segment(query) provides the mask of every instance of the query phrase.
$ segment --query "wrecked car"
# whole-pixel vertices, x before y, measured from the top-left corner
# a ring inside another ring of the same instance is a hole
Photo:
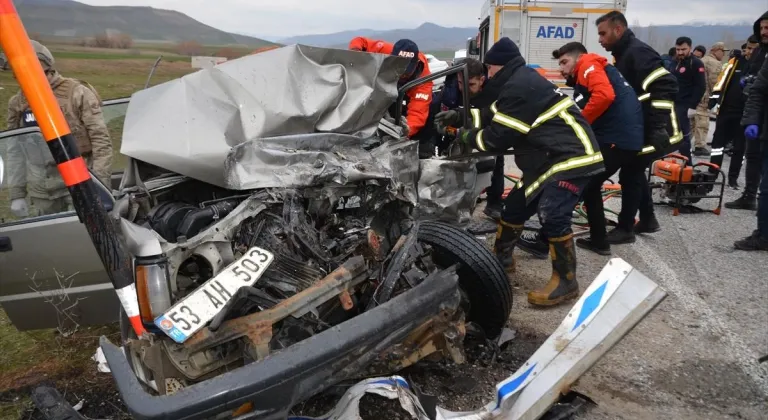
[[[295,45],[236,60],[133,94],[124,123],[121,152],[129,157],[111,213],[135,262],[135,288],[141,325],[140,336],[127,313],[121,312],[122,351],[103,337],[101,345],[124,401],[136,418],[206,418],[222,413],[251,413],[266,418],[285,418],[293,405],[339,382],[395,372],[427,357],[444,357],[461,364],[464,360],[463,341],[469,323],[491,338],[498,336],[510,315],[512,297],[509,282],[501,265],[485,244],[456,225],[469,216],[481,189],[487,185],[481,162],[418,158],[418,143],[404,138],[398,121],[387,116],[389,107],[401,97],[396,84],[407,63],[396,57]]]

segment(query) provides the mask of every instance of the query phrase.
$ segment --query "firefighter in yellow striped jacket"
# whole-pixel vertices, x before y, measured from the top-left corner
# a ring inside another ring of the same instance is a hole
[[[572,99],[526,64],[517,47],[509,38],[502,38],[486,54],[485,62],[490,77],[501,71],[511,75],[499,93],[498,100],[489,108],[472,110],[474,128],[459,131],[456,140],[474,149],[500,154],[509,149],[514,149],[518,154],[515,158],[516,164],[523,174],[520,184],[506,197],[496,237],[495,251],[508,273],[515,271],[513,251],[523,231],[525,222],[537,212],[542,225],[541,233],[548,239],[553,268],[549,283],[544,288],[527,293],[529,303],[540,306],[552,306],[579,296],[579,287],[576,277],[576,261],[572,228],[572,212],[591,176],[604,171],[603,158],[591,128]]]
[[[711,163],[722,166],[726,144],[733,141],[733,153],[728,172],[728,182],[731,187],[738,188],[738,180],[746,148],[746,142],[741,124],[746,98],[742,90],[741,81],[746,74],[750,55],[731,58],[726,64],[712,90],[709,100],[709,109],[719,105],[717,113],[716,126],[713,137],[710,158]],[[746,192],[754,199],[757,194],[757,186],[759,182],[759,171],[751,170],[748,174],[748,187]],[[755,43],[752,43],[749,55],[754,47]],[[753,180],[757,175],[757,181]]]

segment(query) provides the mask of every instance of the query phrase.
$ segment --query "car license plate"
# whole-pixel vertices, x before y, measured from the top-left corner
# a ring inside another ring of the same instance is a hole
[[[171,338],[178,343],[183,343],[189,337],[208,324],[241,287],[254,285],[273,261],[274,255],[270,252],[254,246],[242,257],[230,265],[216,276],[199,287],[160,316],[155,319],[154,323]]]

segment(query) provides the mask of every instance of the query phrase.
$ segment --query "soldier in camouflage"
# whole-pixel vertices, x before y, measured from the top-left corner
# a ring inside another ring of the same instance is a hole
[[[11,210],[14,215],[21,218],[30,216],[29,204],[32,208],[31,216],[37,216],[74,210],[71,197],[60,175],[55,162],[45,141],[38,131],[9,138],[7,149],[8,184],[10,190]],[[93,174],[106,184],[110,185],[113,148],[102,113],[100,98],[92,86],[84,82],[61,76],[55,68],[53,56],[46,47],[35,41],[30,41],[44,70],[77,144],[79,150]],[[8,129],[38,126],[35,118],[23,93],[19,92],[9,100],[7,122]]]

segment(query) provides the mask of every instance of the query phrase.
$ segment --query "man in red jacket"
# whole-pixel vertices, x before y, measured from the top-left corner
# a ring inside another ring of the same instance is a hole
[[[587,208],[590,237],[576,240],[576,246],[604,255],[611,255],[610,244],[635,243],[634,224],[642,194],[644,173],[643,157],[638,155],[644,144],[644,129],[641,103],[632,88],[617,69],[608,63],[607,59],[597,54],[589,54],[584,45],[578,42],[571,42],[554,51],[553,58],[557,60],[563,75],[574,90],[574,99],[592,128],[604,159],[605,172],[594,176],[584,190],[583,201]],[[602,184],[619,171],[619,180],[622,190],[622,209],[617,227],[607,234],[602,195]]]
[[[350,50],[393,55],[411,59],[411,62],[400,79],[399,84],[401,86],[415,79],[425,77],[431,74],[426,57],[420,52],[418,47],[413,41],[406,39],[399,40],[394,44],[379,40],[375,40],[363,37],[357,37],[352,39],[349,45]],[[406,105],[405,109],[409,131],[408,136],[414,140],[427,123],[432,96],[433,82],[427,82],[413,88],[406,93]]]

